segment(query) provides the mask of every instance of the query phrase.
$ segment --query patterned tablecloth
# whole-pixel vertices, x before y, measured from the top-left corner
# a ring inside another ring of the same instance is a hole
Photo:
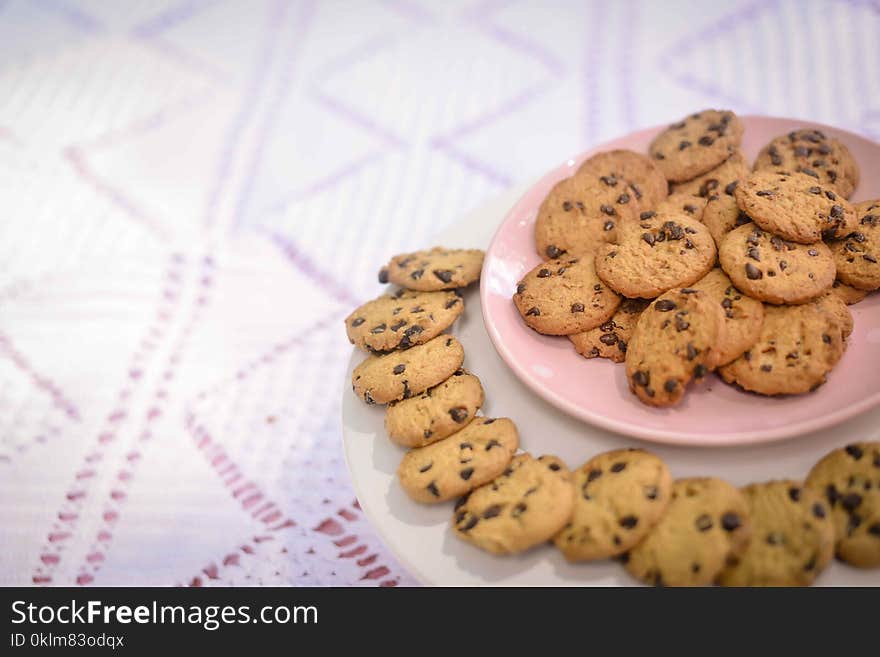
[[[343,371],[350,352],[340,321],[353,305],[379,292],[374,271],[392,252],[429,245],[433,233],[515,182],[526,180],[593,143],[708,106],[815,119],[878,137],[880,130],[880,3],[824,1],[690,2],[359,0],[355,1],[0,0],[0,584],[240,584],[399,585],[415,583],[378,541],[354,499],[341,454],[339,413]]]

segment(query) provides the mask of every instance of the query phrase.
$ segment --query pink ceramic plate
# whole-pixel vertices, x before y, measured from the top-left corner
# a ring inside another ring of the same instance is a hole
[[[662,126],[638,132],[605,144],[570,161],[544,176],[517,202],[505,218],[489,246],[482,275],[481,300],[486,329],[499,354],[521,380],[551,404],[580,419],[614,431],[652,441],[693,445],[728,445],[783,439],[836,424],[880,403],[880,293],[873,294],[859,304],[850,307],[856,324],[846,353],[823,387],[808,395],[768,398],[739,391],[714,378],[689,392],[682,404],[672,409],[655,409],[642,405],[628,390],[623,367],[604,359],[584,359],[577,354],[568,339],[541,336],[525,326],[511,301],[518,280],[540,261],[534,247],[533,231],[537,209],[550,188],[558,181],[570,175],[584,159],[595,152],[619,148],[644,152]],[[861,168],[862,180],[851,200],[858,201],[880,197],[880,178],[873,174],[880,170],[880,146],[862,137],[826,126],[793,119],[746,116],[742,150],[751,161],[770,139],[800,127],[817,128],[838,138],[849,147]]]

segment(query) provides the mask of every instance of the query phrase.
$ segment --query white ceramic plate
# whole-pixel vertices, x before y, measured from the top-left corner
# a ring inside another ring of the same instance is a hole
[[[350,373],[364,355],[354,349],[346,376],[341,383],[344,451],[359,503],[386,544],[409,571],[424,584],[452,586],[496,585],[503,586],[594,586],[635,584],[620,565],[612,562],[569,565],[554,548],[547,545],[515,557],[494,557],[458,540],[449,531],[452,503],[426,507],[409,500],[396,483],[395,472],[404,451],[389,441],[384,432],[384,407],[366,406],[351,392]],[[855,440],[880,440],[880,409],[872,410],[836,427],[781,443],[735,447],[683,447],[645,443],[570,418],[537,396],[516,378],[496,353],[483,325],[478,293],[475,286],[465,295],[466,310],[453,331],[466,348],[465,366],[479,376],[486,391],[485,416],[512,417],[519,429],[522,448],[535,454],[555,453],[574,468],[596,453],[626,446],[644,446],[666,459],[675,477],[710,475],[724,478],[736,485],[776,478],[802,478],[817,459],[832,448]],[[467,217],[435,239],[435,243],[456,247],[485,248],[507,212],[529,186],[523,186],[506,194]],[[816,585],[837,586],[880,585],[880,570],[858,570],[835,561],[818,579]]]

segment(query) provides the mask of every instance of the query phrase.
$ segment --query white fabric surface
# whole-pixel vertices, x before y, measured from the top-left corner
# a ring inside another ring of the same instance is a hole
[[[817,120],[880,137],[880,4],[868,1],[648,2],[581,2],[378,0],[220,1],[0,0],[0,585],[415,584],[377,539],[355,503],[340,452],[339,401],[349,349],[340,321],[353,305],[379,292],[374,271],[393,252],[430,245],[432,234],[512,183],[529,179],[591,144],[709,106]]]

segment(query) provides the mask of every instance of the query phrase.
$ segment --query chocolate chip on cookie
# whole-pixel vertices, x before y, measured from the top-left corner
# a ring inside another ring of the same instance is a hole
[[[440,246],[432,249],[394,256],[388,264],[380,270],[379,279],[381,283],[390,282],[408,289],[423,291],[450,290],[465,287],[479,279],[484,257],[483,251],[471,249],[447,249]]]
[[[543,456],[536,459],[527,453],[516,455],[505,471],[488,484],[477,489],[456,504],[452,522],[455,535],[472,544],[494,554],[512,554],[521,552],[551,539],[568,521],[571,516],[574,502],[574,490],[571,473],[557,457]]]
[[[717,167],[734,154],[741,142],[743,127],[736,115],[731,111],[704,110],[670,126],[656,137],[649,148],[650,155],[669,181],[675,183],[691,180]]]

